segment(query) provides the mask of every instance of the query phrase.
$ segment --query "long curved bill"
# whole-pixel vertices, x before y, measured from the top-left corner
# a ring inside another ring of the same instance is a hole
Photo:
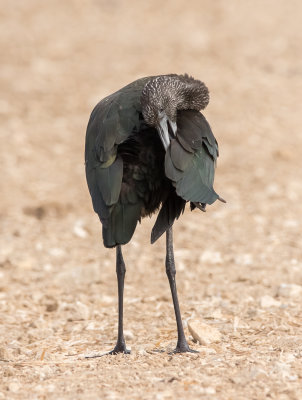
[[[167,116],[165,113],[160,120],[159,122],[158,129],[159,135],[165,149],[166,150],[167,150],[170,144],[170,137],[174,137],[176,136],[177,126],[176,122],[172,122]]]

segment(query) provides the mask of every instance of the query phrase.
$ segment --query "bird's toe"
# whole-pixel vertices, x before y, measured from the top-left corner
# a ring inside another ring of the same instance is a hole
[[[170,354],[187,353],[187,352],[192,353],[199,353],[199,351],[195,350],[190,348],[188,344],[186,343],[187,344],[177,345],[176,347]]]

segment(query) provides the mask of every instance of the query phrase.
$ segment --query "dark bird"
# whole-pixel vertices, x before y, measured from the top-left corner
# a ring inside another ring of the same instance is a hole
[[[218,153],[218,144],[206,119],[199,111],[207,106],[209,99],[209,92],[204,83],[187,75],[170,74],[139,79],[101,100],[92,111],[87,128],[85,154],[86,177],[94,209],[102,224],[103,241],[106,248],[116,247],[116,269],[118,285],[118,336],[116,346],[109,354],[128,353],[123,334],[123,303],[124,279],[126,270],[121,246],[131,241],[137,222],[159,210],[157,218],[151,234],[151,243],[155,242],[166,231],[166,271],[171,290],[177,324],[178,340],[174,352],[194,352],[189,347],[184,333],[178,300],[175,277],[176,273],[174,260],[172,230],[173,223],[184,211],[186,203],[190,202],[191,210],[197,208],[204,212],[207,205],[219,200],[224,201],[213,189],[214,172]]]

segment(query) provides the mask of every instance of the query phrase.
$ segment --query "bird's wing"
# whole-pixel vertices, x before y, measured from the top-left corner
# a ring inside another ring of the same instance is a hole
[[[128,243],[133,235],[138,221],[140,220],[141,208],[142,205],[138,202],[133,204],[129,203],[123,203],[119,201],[111,208],[109,218],[106,224],[103,223],[102,230],[104,246],[109,248],[114,247],[118,244],[122,245]]]
[[[170,191],[169,195],[163,203],[159,212],[151,233],[151,245],[164,233],[172,226],[175,220],[179,218],[179,217],[183,212],[185,208],[186,201],[179,197],[174,190]]]
[[[117,202],[120,191],[122,179],[123,164],[121,159],[117,157],[117,146],[129,137],[132,131],[139,128],[140,94],[139,90],[130,90],[125,88],[101,100],[93,110],[87,127],[86,138],[85,155],[86,173],[87,181],[95,211],[100,215],[101,219],[107,219],[106,206],[110,206]]]
[[[86,177],[94,209],[103,224],[103,237],[105,246],[110,247],[114,246],[118,243],[124,243],[127,237],[133,234],[139,215],[141,205],[131,203],[127,198],[131,198],[131,194],[128,190],[128,197],[124,196],[126,200],[121,201],[120,197],[122,185],[123,171],[123,160],[117,153],[117,146],[126,140],[135,130],[139,130],[141,109],[140,100],[141,90],[149,78],[143,78],[121,89],[99,102],[92,112],[87,126],[85,152]],[[115,229],[118,222],[122,229]],[[124,239],[114,237],[117,235],[123,236]]]
[[[220,197],[214,190],[213,185],[216,162],[218,155],[218,145],[209,125],[204,116],[200,112],[188,110],[179,112],[177,123],[177,138],[171,141],[171,145],[166,153],[165,160],[165,172],[167,177],[172,181],[178,195],[182,198],[187,201],[211,204]]]
[[[133,130],[139,128],[139,114],[141,110],[140,99],[141,88],[136,88],[132,89],[127,87],[105,98],[97,104],[92,112],[88,123],[86,137],[86,160],[89,164],[93,158],[95,159],[106,167],[116,154],[116,146],[126,140]],[[92,152],[96,153],[94,157],[90,156]]]

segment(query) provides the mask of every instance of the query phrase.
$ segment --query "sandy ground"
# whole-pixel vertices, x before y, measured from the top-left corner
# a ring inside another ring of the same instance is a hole
[[[146,1],[98,0],[0,1],[0,89],[1,175],[0,226],[1,238],[0,261],[0,399],[296,399],[302,399],[302,243],[301,234],[302,204],[301,158],[302,154],[301,123],[302,73],[302,3],[298,0],[246,0]],[[175,244],[179,293],[184,324],[191,318],[196,318],[221,332],[221,340],[207,345],[193,343],[187,328],[186,333],[191,345],[200,354],[168,355],[176,342],[176,329],[164,263],[164,239],[152,246],[149,242],[153,219],[143,221],[130,244],[124,250],[127,269],[125,292],[125,325],[127,342],[133,355],[87,359],[83,356],[112,349],[116,338],[117,318],[114,252],[103,248],[97,216],[93,213],[84,175],[83,151],[85,130],[90,112],[98,100],[138,77],[169,72],[187,72],[205,81],[211,92],[211,102],[205,113],[219,142],[221,152],[216,177],[216,189],[229,203],[211,206],[206,214],[188,211],[175,225]]]

